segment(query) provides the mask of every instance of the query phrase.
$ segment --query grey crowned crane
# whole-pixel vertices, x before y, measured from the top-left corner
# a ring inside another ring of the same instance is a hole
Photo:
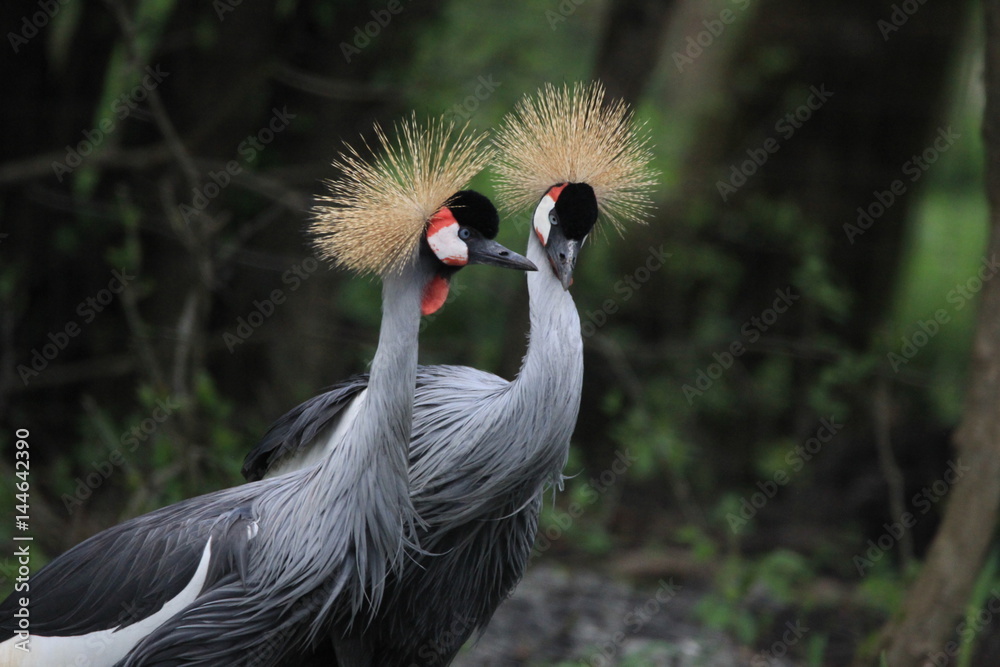
[[[599,217],[617,228],[625,221],[642,221],[655,174],[648,165],[651,155],[624,102],[605,104],[601,85],[577,86],[543,87],[534,99],[525,97],[499,130],[499,188],[510,212],[534,206],[526,256],[543,269],[528,275],[530,330],[528,349],[517,377],[510,382],[488,373],[462,366],[419,366],[409,460],[411,497],[419,519],[418,538],[421,548],[387,584],[385,600],[369,628],[354,628],[352,636],[366,648],[370,663],[333,662],[330,644],[318,647],[314,664],[371,665],[380,667],[447,666],[471,633],[484,629],[498,605],[512,592],[529,561],[546,484],[559,485],[580,403],[583,369],[583,346],[579,316],[568,290],[581,246]],[[295,408],[276,422],[243,464],[248,480],[293,470],[342,446],[336,439],[315,437],[339,424],[371,382],[370,376],[357,376]]]
[[[0,604],[0,666],[63,667],[200,665],[216,667],[277,665],[341,628],[367,625],[380,604],[389,573],[401,571],[407,551],[416,550],[414,514],[407,479],[407,444],[410,440],[420,317],[443,304],[451,275],[466,264],[482,263],[532,271],[534,265],[492,240],[498,225],[497,211],[485,196],[461,189],[488,159],[480,138],[439,121],[421,125],[415,119],[402,123],[395,143],[376,127],[382,154],[368,163],[353,149],[340,154],[341,177],[330,184],[332,194],[317,208],[312,227],[320,253],[356,273],[379,275],[383,285],[382,324],[367,389],[327,437],[337,439],[338,449],[316,465],[291,474],[189,499],[128,521],[97,534],[55,559],[31,578],[30,593],[16,593]],[[29,596],[31,632],[25,652],[12,620],[19,596]],[[359,649],[348,639],[337,644],[338,658],[347,665]]]

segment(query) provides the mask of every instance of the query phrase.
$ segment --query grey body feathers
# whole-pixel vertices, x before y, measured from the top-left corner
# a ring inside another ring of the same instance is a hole
[[[419,519],[418,538],[422,552],[413,553],[399,576],[390,576],[383,604],[369,628],[356,628],[350,636],[369,647],[372,666],[447,665],[468,637],[486,626],[497,606],[510,594],[522,575],[530,557],[544,489],[549,482],[559,484],[578,413],[582,382],[582,343],[579,317],[572,299],[548,267],[543,248],[532,233],[527,256],[543,269],[528,275],[531,327],[528,350],[517,378],[511,382],[469,367],[431,366],[418,368],[409,456],[410,494]],[[307,450],[327,443],[305,435],[333,426],[365,385],[365,376],[359,376],[298,407],[277,422],[258,448],[248,456],[244,471],[257,476],[269,468],[286,471],[308,462]]]
[[[118,664],[122,667],[181,665],[276,665],[329,637],[366,625],[379,608],[390,573],[401,573],[405,553],[420,553],[415,541],[415,516],[408,492],[406,444],[410,438],[421,298],[426,269],[417,262],[408,274],[384,280],[383,321],[369,389],[340,432],[337,458],[293,473],[190,499],[115,526],[72,548],[32,578],[32,632],[44,636],[80,636],[143,621],[181,591],[192,578],[207,544],[212,543],[208,574],[196,600],[144,637]],[[0,606],[3,619],[13,619],[13,595]],[[6,621],[0,627],[0,641],[13,636],[15,627]]]

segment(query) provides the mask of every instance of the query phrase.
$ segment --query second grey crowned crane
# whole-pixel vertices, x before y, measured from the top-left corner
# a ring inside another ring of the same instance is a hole
[[[336,645],[337,660],[347,665],[364,660],[363,649],[344,635],[346,628],[366,626],[378,608],[389,576],[402,570],[406,548],[415,549],[415,522],[407,481],[407,444],[410,439],[420,316],[442,305],[451,275],[464,265],[478,263],[533,270],[532,263],[492,241],[499,219],[490,201],[475,192],[459,191],[489,158],[480,148],[481,139],[440,122],[422,126],[414,120],[402,124],[396,144],[377,129],[383,153],[371,164],[352,151],[341,155],[341,178],[332,183],[328,205],[320,207],[313,227],[321,253],[357,273],[378,275],[383,281],[383,318],[368,387],[329,436],[338,440],[337,454],[295,473],[190,499],[125,522],[100,533],[59,556],[30,579],[30,636],[20,635],[13,614],[23,593],[12,594],[0,606],[0,666],[109,667],[277,665],[305,652],[320,638],[346,637]]]
[[[526,256],[542,268],[528,276],[531,337],[518,377],[511,381],[464,366],[419,366],[409,464],[412,501],[422,524],[418,531],[421,550],[387,583],[385,603],[370,626],[353,632],[372,660],[364,663],[333,662],[330,645],[319,645],[313,664],[391,667],[448,665],[470,634],[485,627],[498,605],[511,593],[525,570],[534,541],[545,484],[560,484],[582,391],[583,347],[578,312],[568,291],[580,248],[600,216],[613,225],[642,218],[654,176],[648,165],[650,154],[623,102],[605,105],[602,86],[543,87],[534,98],[525,97],[498,133],[500,188],[510,211],[534,206]],[[250,479],[293,470],[341,444],[314,434],[333,427],[348,413],[371,379],[360,375],[295,408],[279,420],[245,461],[244,474]]]

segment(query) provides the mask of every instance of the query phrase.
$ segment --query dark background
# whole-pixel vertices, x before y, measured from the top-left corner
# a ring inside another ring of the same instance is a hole
[[[30,429],[34,567],[108,525],[192,495],[238,483],[242,456],[282,412],[365,365],[372,356],[378,321],[379,286],[316,264],[302,228],[340,146],[410,113],[448,116],[486,131],[541,84],[597,79],[634,105],[651,138],[661,179],[650,224],[598,235],[583,251],[573,291],[584,323],[586,379],[566,491],[547,504],[538,561],[593,571],[641,586],[671,576],[700,592],[688,616],[750,648],[770,645],[787,619],[806,614],[815,629],[790,652],[797,664],[845,664],[892,617],[939,524],[956,457],[949,440],[962,414],[988,227],[981,125],[984,104],[982,16],[972,3],[626,0],[347,3],[315,0],[103,2],[3,3],[5,97],[0,112],[0,436],[2,491],[13,507],[14,430]],[[420,342],[423,363],[466,363],[512,378],[523,354],[527,317],[523,276],[481,268],[458,275],[449,306],[426,322]],[[975,633],[966,654],[981,665],[997,642],[992,620]],[[968,603],[975,610],[987,599],[999,558],[993,553]],[[523,250],[527,220],[510,219],[502,227],[500,242]],[[0,557],[8,588],[15,563]],[[0,522],[0,537],[13,533],[13,519]],[[573,499],[585,510],[566,521]],[[491,192],[488,171],[474,185]]]

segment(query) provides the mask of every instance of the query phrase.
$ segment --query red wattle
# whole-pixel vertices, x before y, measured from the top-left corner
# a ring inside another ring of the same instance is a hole
[[[449,290],[449,284],[447,280],[440,276],[434,276],[425,287],[422,298],[421,307],[422,315],[428,315],[432,314],[441,308],[445,302],[447,298]]]

